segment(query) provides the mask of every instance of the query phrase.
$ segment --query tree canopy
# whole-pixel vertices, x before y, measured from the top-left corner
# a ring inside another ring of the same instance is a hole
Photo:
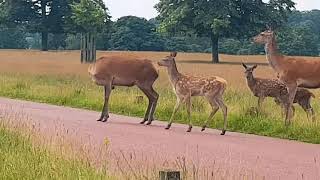
[[[95,32],[97,42],[97,49],[106,50],[166,51],[203,52],[213,52],[213,60],[219,52],[229,54],[264,54],[263,47],[251,43],[250,38],[264,29],[266,24],[276,29],[277,38],[280,50],[285,55],[299,55],[318,56],[320,51],[320,10],[304,11],[291,11],[295,4],[290,0],[272,0],[267,2],[260,0],[187,0],[182,1],[172,0],[161,0],[156,7],[160,13],[159,17],[148,20],[132,16],[123,17],[114,22],[110,21],[108,10],[102,0],[0,0],[0,48],[41,48],[42,41],[42,49],[79,49],[81,36],[77,33]]]
[[[294,3],[290,0],[272,0],[268,3],[265,3],[261,0],[186,0],[182,1],[172,0],[160,0],[160,2],[155,6],[160,14],[158,17],[161,22],[160,27],[160,32],[176,32],[178,31],[186,33],[190,32],[202,36],[206,36],[211,38],[212,46],[212,59],[214,63],[219,63],[218,48],[218,42],[220,37],[243,36],[252,34],[263,28],[268,23],[273,26],[279,25],[287,16],[287,12],[292,10],[294,7]]]
[[[6,26],[24,26],[28,32],[40,32],[42,36],[42,50],[48,50],[48,37],[49,33],[57,34],[69,32],[70,30],[79,31],[86,31],[96,29],[104,23],[110,18],[107,13],[107,9],[102,0],[31,0],[2,0],[0,7],[0,22],[5,20]]]
[[[108,10],[102,0],[80,0],[80,2],[73,2],[71,5],[71,9],[72,13],[71,18],[72,22],[77,26],[73,29],[77,29],[78,32],[91,32],[95,33],[102,30],[104,24],[110,21],[110,17],[107,10]]]
[[[136,51],[147,50],[153,50],[158,51],[163,50],[163,42],[159,35],[156,33],[155,29],[156,29],[155,25],[147,21],[146,19],[132,16],[126,16],[121,18],[116,22],[114,23],[110,41],[110,44],[113,49],[120,50],[131,50]]]
[[[69,16],[68,13],[70,13],[68,6],[69,0],[31,0],[33,1],[27,0],[6,0],[3,5],[8,9],[8,14],[6,23],[10,26],[24,26],[28,32],[38,32],[42,33],[42,50],[47,50],[48,33],[64,33],[65,18]]]

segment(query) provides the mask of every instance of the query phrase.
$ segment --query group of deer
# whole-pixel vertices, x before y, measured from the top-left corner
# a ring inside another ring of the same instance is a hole
[[[283,55],[279,53],[276,41],[276,37],[274,32],[270,30],[267,30],[254,37],[254,42],[260,44],[264,44],[265,46],[266,57],[269,63],[269,64],[276,73],[278,78],[278,80],[268,82],[269,86],[273,86],[278,88],[277,94],[264,94],[260,92],[260,102],[264,97],[269,96],[274,97],[278,103],[281,103],[285,109],[285,124],[287,125],[291,124],[291,122],[293,115],[293,103],[299,103],[307,113],[308,117],[310,114],[315,121],[314,112],[310,104],[310,99],[315,96],[309,91],[306,89],[315,89],[320,88],[320,63],[319,61],[304,59],[305,58],[288,57]],[[263,79],[257,79],[255,80],[260,85],[268,81]],[[248,70],[247,75],[255,68],[244,67]],[[250,84],[250,80],[248,80],[248,84]],[[254,94],[258,96],[258,94]]]
[[[275,80],[270,80],[253,77],[253,70],[258,66],[249,67],[244,64],[247,82],[254,95],[259,97],[259,106],[265,97],[274,97],[277,103],[282,105],[285,110],[286,118],[286,124],[291,123],[291,116],[294,102],[298,103],[310,114],[314,115],[313,111],[310,105],[310,98],[315,95],[305,89],[301,89],[297,87],[316,88],[320,87],[320,62],[286,57],[279,54],[276,45],[274,33],[271,31],[264,31],[254,38],[255,43],[265,43],[267,58],[272,68],[277,72],[279,79]],[[154,114],[159,96],[157,92],[153,89],[153,85],[158,76],[158,72],[151,60],[141,60],[130,58],[116,56],[100,57],[95,63],[90,65],[88,70],[92,79],[96,84],[104,87],[104,96],[105,100],[101,116],[98,121],[106,122],[109,118],[108,105],[109,96],[114,86],[136,86],[148,97],[149,103],[145,116],[141,124],[147,123],[149,126],[154,119]],[[191,97],[196,96],[204,96],[209,102],[212,108],[211,114],[203,126],[202,131],[204,131],[210,121],[219,109],[223,111],[224,123],[221,135],[225,134],[227,126],[227,107],[223,100],[223,96],[226,89],[227,83],[223,78],[217,76],[207,77],[196,77],[183,74],[178,71],[175,60],[177,53],[173,52],[168,56],[158,62],[158,65],[166,67],[172,87],[177,97],[176,104],[166,129],[170,129],[175,114],[179,109],[182,104],[186,104],[189,122],[188,132],[192,131],[191,110]]]
[[[159,95],[153,88],[153,84],[158,77],[158,72],[150,60],[140,60],[115,56],[111,56],[109,57],[103,57],[97,60],[95,64],[90,65],[88,70],[93,80],[97,85],[104,86],[105,98],[104,105],[100,119],[98,121],[106,122],[109,117],[108,108],[108,104],[109,96],[114,86],[128,86],[128,87],[136,85],[149,99],[149,104],[144,119],[141,124],[147,123],[147,125],[150,125],[154,119],[154,114]],[[191,115],[191,96],[202,96],[206,97],[212,107],[212,111],[208,119],[201,130],[204,131],[210,119],[212,119],[216,112],[221,108],[224,116],[224,126],[221,135],[225,135],[227,124],[227,108],[223,101],[223,95],[225,91],[227,83],[224,79],[216,76],[210,77],[196,77],[183,74],[178,71],[175,60],[177,53],[175,51],[157,63],[159,64],[157,65],[166,67],[168,72],[170,81],[177,97],[177,101],[174,110],[166,129],[170,129],[171,125],[172,125],[174,116],[182,104],[186,104],[188,113],[189,125],[187,132],[191,132],[192,128]]]

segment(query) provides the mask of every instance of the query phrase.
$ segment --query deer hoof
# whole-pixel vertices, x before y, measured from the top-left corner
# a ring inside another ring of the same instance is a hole
[[[102,122],[107,122],[109,117],[110,116],[107,116],[103,118]]]
[[[152,123],[152,121],[147,121],[149,122],[145,125],[151,125]]]
[[[207,126],[203,126],[201,131],[203,131],[201,132],[205,131],[206,127]]]
[[[192,126],[189,126],[188,130],[187,131],[187,132],[191,132],[192,128]]]
[[[169,130],[171,126],[171,125],[172,124],[168,124],[166,128],[164,129]]]
[[[97,120],[97,121],[101,122],[103,119],[104,118],[101,118]]]
[[[147,120],[144,120],[140,122],[140,124],[144,124]]]
[[[226,131],[227,130],[222,130],[221,134],[219,135],[225,135]]]

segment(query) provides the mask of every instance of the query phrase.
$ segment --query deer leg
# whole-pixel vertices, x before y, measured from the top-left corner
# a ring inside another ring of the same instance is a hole
[[[105,122],[107,121],[109,117],[108,106],[109,97],[112,89],[111,86],[112,85],[108,85],[104,86],[104,103],[102,111],[101,116],[97,121]]]
[[[286,110],[286,114],[285,123],[286,125],[290,125],[291,124],[292,114],[292,108],[293,104],[297,89],[297,87],[296,83],[292,83],[290,84],[286,84],[287,86],[289,97],[288,95],[288,100]]]
[[[210,115],[209,116],[209,117],[202,128],[201,132],[202,131],[206,131],[205,130],[208,125],[209,121],[212,119],[219,109],[219,107],[212,107],[212,110]]]
[[[307,115],[308,120],[309,120],[311,116],[313,122],[314,120],[315,122],[315,118],[314,111],[310,104],[310,100],[307,101],[299,102],[299,105],[303,108]]]
[[[166,128],[164,129],[168,129],[166,130],[170,129],[171,126],[173,121],[173,118],[176,113],[179,109],[181,104],[181,101],[179,97],[178,96],[175,107],[174,106],[174,110],[172,114],[168,124]]]
[[[292,104],[291,108],[292,112],[292,117],[296,116],[295,115],[295,108]]]
[[[227,127],[227,107],[224,103],[221,97],[217,99],[217,102],[223,113],[224,119],[224,125],[222,130],[221,135],[225,135]]]
[[[263,100],[264,102],[265,97],[261,96],[258,98],[258,110],[260,111],[262,106]]]
[[[315,114],[313,109],[312,106],[309,110],[311,114],[312,120],[314,123],[315,121]]]
[[[286,109],[286,105],[285,104],[281,102],[280,104],[281,108],[281,113],[283,119],[285,116]]]
[[[150,125],[153,119],[154,119],[153,116],[157,102],[159,95],[154,91],[152,87],[150,88],[145,88],[141,86],[138,86],[143,93],[148,97],[149,104],[148,105],[147,111],[146,111],[144,119],[141,123],[142,124],[143,124],[147,121],[148,121],[147,125]]]
[[[204,131],[207,127],[210,120],[212,119],[219,109],[218,103],[217,103],[215,99],[211,97],[207,97],[208,100],[212,109],[212,110],[207,120],[206,120],[204,125],[203,126],[201,131]]]
[[[189,96],[186,101],[187,109],[188,118],[189,122],[189,126],[187,132],[191,132],[193,125],[192,127],[191,114],[191,96]]]
[[[152,86],[151,86],[150,90],[153,97],[153,101],[151,109],[149,113],[148,121],[147,125],[150,125],[154,119],[154,113],[158,102],[159,94],[154,90]]]
[[[145,116],[142,122],[140,122],[140,124],[144,124],[147,120],[148,122],[149,113],[153,103],[151,94],[149,92],[147,89],[141,86],[138,86],[141,91],[147,96],[148,100],[148,106],[146,111]]]
[[[312,121],[315,122],[315,114],[313,109],[310,103],[310,98],[307,103],[307,112],[308,116],[311,116]]]

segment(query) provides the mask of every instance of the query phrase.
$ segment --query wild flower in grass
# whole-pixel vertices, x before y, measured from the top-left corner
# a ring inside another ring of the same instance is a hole
[[[104,141],[104,145],[108,146],[110,143],[109,139],[107,138],[109,137],[105,137]]]

